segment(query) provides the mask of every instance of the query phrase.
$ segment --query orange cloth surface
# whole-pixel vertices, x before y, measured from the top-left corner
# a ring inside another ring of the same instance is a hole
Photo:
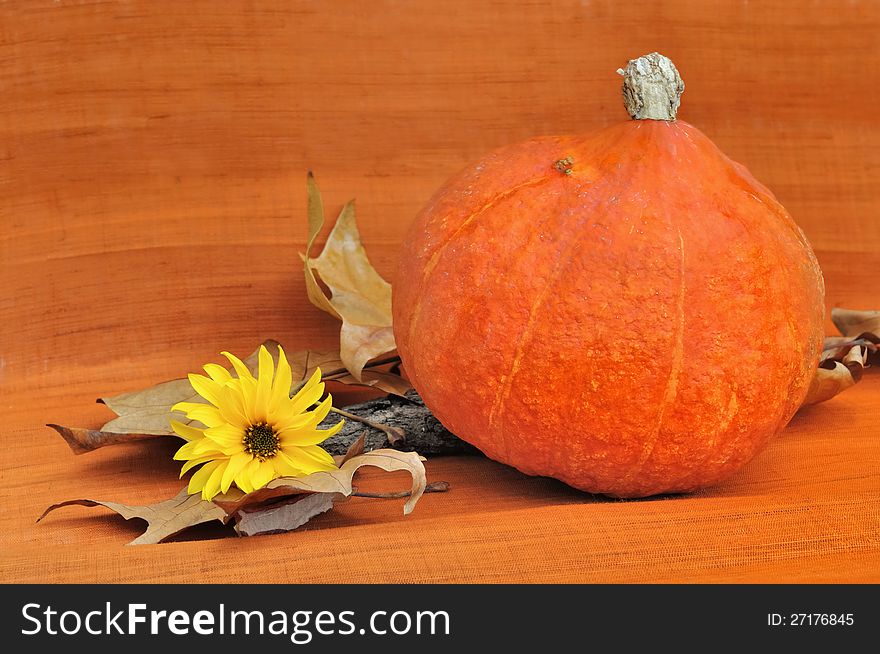
[[[334,347],[339,324],[307,303],[297,254],[305,248],[305,170],[314,169],[329,213],[357,196],[359,224],[371,261],[390,279],[400,240],[413,215],[449,174],[492,147],[544,133],[584,132],[624,119],[616,69],[635,56],[657,49],[675,60],[686,83],[681,114],[774,191],[811,239],[826,275],[828,308],[880,309],[880,206],[875,185],[880,169],[880,6],[851,2],[831,10],[811,2],[736,3],[709,9],[697,0],[654,6],[655,2],[409,3],[344,1],[331,3],[139,2],[119,4],[5,3],[0,9],[0,377],[0,580],[7,582],[419,582],[880,581],[880,377],[870,370],[860,384],[829,403],[801,411],[781,435],[729,482],[694,495],[625,502],[585,496],[553,480],[531,478],[479,456],[429,460],[428,479],[450,481],[449,493],[426,495],[408,518],[399,500],[352,499],[292,534],[236,539],[220,526],[197,528],[186,542],[125,548],[139,528],[102,508],[69,507],[33,523],[48,504],[77,497],[147,503],[170,497],[180,488],[171,439],[111,448],[76,457],[45,422],[96,428],[111,415],[93,399],[185,375],[227,349],[246,356],[264,338],[276,337],[289,349]],[[370,473],[365,485],[404,487],[406,479]],[[362,392],[332,389],[340,403],[362,399]]]

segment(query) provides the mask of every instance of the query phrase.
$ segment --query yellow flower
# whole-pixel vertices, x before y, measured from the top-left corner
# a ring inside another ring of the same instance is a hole
[[[237,378],[219,364],[208,364],[203,366],[209,377],[190,373],[189,381],[197,393],[211,404],[180,402],[171,410],[184,412],[188,419],[202,423],[207,428],[198,428],[172,419],[171,424],[175,432],[187,441],[173,457],[177,460],[185,460],[181,476],[195,466],[203,465],[191,478],[188,488],[190,495],[201,491],[203,499],[209,500],[221,492],[226,493],[233,483],[244,492],[251,492],[282,476],[294,477],[337,468],[333,458],[317,445],[340,430],[342,421],[325,431],[316,428],[326,416],[333,405],[330,394],[312,412],[307,409],[319,401],[324,392],[319,368],[293,398],[289,396],[292,376],[291,368],[280,346],[277,372],[271,355],[262,345],[258,354],[259,366],[258,377],[254,378],[243,362],[228,352],[223,352],[237,372]]]

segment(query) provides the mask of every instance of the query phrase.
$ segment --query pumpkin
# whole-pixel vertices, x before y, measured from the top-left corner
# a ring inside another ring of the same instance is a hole
[[[819,265],[803,233],[773,195],[741,165],[729,159],[700,130],[675,118],[683,83],[671,60],[654,53],[629,62],[624,74],[624,100],[632,119],[592,134],[536,138],[492,152],[448,181],[419,213],[404,242],[393,290],[393,331],[405,371],[428,406],[445,427],[492,458],[532,475],[550,476],[588,492],[626,498],[691,491],[720,482],[737,471],[789,422],[806,394],[821,352],[825,288]]]

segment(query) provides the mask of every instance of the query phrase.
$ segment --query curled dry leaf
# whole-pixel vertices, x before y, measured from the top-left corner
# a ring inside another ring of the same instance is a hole
[[[284,477],[273,480],[264,487],[248,494],[234,492],[214,498],[214,502],[225,510],[229,515],[233,515],[246,508],[263,505],[269,501],[305,493],[329,493],[347,497],[353,494],[352,481],[355,473],[361,466],[373,466],[389,472],[400,470],[408,471],[413,479],[408,501],[404,504],[404,514],[409,515],[425,490],[426,482],[425,468],[419,455],[411,452],[406,453],[388,449],[381,449],[356,456],[343,463],[338,470],[317,472],[303,477],[295,478]]]
[[[821,361],[802,406],[807,406],[820,403],[828,400],[854,385],[861,379],[863,370],[867,363],[867,347],[856,345],[850,348],[842,360],[828,359]]]
[[[362,371],[360,380],[356,379],[345,366],[339,352],[325,352],[304,350],[286,354],[292,367],[293,390],[309,378],[316,368],[321,367],[323,381],[335,381],[345,384],[367,386],[403,397],[412,385],[404,378],[380,367],[400,362],[398,356],[372,362]],[[271,341],[265,344],[276,359],[277,343],[275,348],[270,346]]]
[[[871,334],[875,337],[880,337],[880,311],[861,311],[838,308],[833,308],[831,314],[832,321],[838,329],[844,336],[853,337],[863,334]]]
[[[317,258],[312,258],[311,249],[324,224],[323,202],[313,176],[310,172],[307,177],[309,230],[306,252],[304,256],[305,281],[309,299],[315,306],[342,320],[340,336],[340,356],[345,368],[360,382],[364,365],[371,360],[396,349],[392,328],[391,305],[391,287],[374,269],[361,242],[356,222],[353,202],[347,203],[341,211],[321,253]],[[318,278],[330,289],[331,297],[326,295],[318,282]]]
[[[350,445],[344,455],[338,456],[333,456],[337,466],[341,466],[349,460],[364,453],[366,441],[366,433],[364,432]]]
[[[820,363],[802,406],[812,405],[826,401],[853,386],[861,379],[864,368],[880,361],[880,311],[862,311],[834,308],[831,313],[832,320],[842,335],[825,337]]]
[[[105,446],[126,443],[165,436],[170,434],[130,433],[119,433],[79,428],[70,428],[48,422],[47,426],[58,432],[66,442],[74,454],[83,454]]]
[[[404,507],[404,515],[411,513],[427,486],[424,466],[420,457],[414,453],[404,453],[393,450],[378,450],[364,454],[354,455],[343,462],[338,470],[314,473],[300,478],[278,478],[265,487],[249,494],[234,489],[210,502],[202,500],[199,494],[188,495],[186,488],[182,489],[175,498],[144,506],[89,499],[75,499],[52,505],[38,518],[38,522],[55,509],[70,505],[105,506],[127,519],[138,518],[148,521],[148,529],[130,544],[155,544],[166,540],[190,527],[215,520],[225,524],[234,518],[238,534],[245,536],[294,530],[304,524],[311,518],[332,508],[335,502],[346,499],[353,494],[352,480],[357,470],[364,466],[373,466],[389,472],[403,470],[409,472],[413,480],[410,491],[385,495],[382,497],[408,497]],[[448,490],[447,482],[437,482],[430,489],[435,492]],[[357,451],[357,446],[353,445],[352,452]]]
[[[143,506],[87,499],[78,499],[66,501],[51,506],[36,520],[39,522],[54,510],[64,506],[77,505],[92,507],[100,505],[110,509],[126,519],[139,518],[148,522],[148,529],[140,536],[131,542],[130,545],[151,544],[162,542],[190,527],[207,522],[218,521],[225,524],[228,520],[226,512],[214,503],[203,501],[199,495],[188,495],[185,487],[174,498],[157,503]]]

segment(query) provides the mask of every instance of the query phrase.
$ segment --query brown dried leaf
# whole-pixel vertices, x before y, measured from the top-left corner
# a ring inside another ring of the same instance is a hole
[[[366,440],[366,432],[364,432],[354,441],[349,446],[345,454],[334,458],[338,467],[342,465],[354,457],[362,455],[364,452]]]
[[[380,449],[354,457],[343,464],[338,470],[317,472],[300,478],[281,478],[271,481],[264,487],[248,494],[236,492],[216,497],[213,501],[225,510],[228,515],[232,515],[247,507],[259,506],[277,498],[306,493],[328,493],[337,494],[347,497],[353,493],[352,480],[355,473],[362,466],[374,466],[386,471],[406,470],[412,477],[412,486],[409,498],[404,507],[404,514],[408,515],[412,510],[424,491],[427,483],[424,466],[418,454],[412,452],[406,453],[388,449]]]
[[[119,415],[105,424],[98,430],[75,428],[54,424],[47,425],[59,433],[75,454],[82,454],[105,446],[164,436],[178,437],[169,426],[172,418],[187,424],[193,424],[182,412],[171,413],[170,408],[178,402],[205,402],[194,390],[186,378],[164,382],[151,387],[98,400]],[[287,354],[293,371],[291,391],[295,391],[319,367],[332,374],[324,375],[324,380],[371,387],[402,396],[411,388],[408,381],[398,375],[380,370],[364,370],[362,382],[357,380],[344,369],[339,353],[304,351]],[[255,375],[258,368],[258,349],[242,361]],[[271,339],[263,342],[277,364],[279,343]]]
[[[87,499],[75,499],[49,506],[37,521],[37,523],[54,510],[64,506],[79,505],[91,507],[100,505],[110,509],[126,519],[139,518],[148,522],[148,529],[129,545],[148,544],[155,544],[166,540],[188,528],[205,522],[218,521],[225,524],[228,520],[226,512],[214,503],[202,500],[199,494],[189,495],[184,487],[176,497],[154,504],[142,506]]]
[[[867,360],[867,348],[857,345],[852,347],[842,360],[827,359],[821,363],[812,382],[806,398],[801,406],[817,404],[828,400],[854,385],[860,380]]]
[[[311,258],[311,248],[324,223],[323,206],[314,178],[310,172],[307,179],[309,203],[308,208],[309,235],[304,261],[306,287],[309,299],[317,307],[342,320],[340,335],[340,357],[344,365],[357,381],[361,381],[363,367],[370,360],[394,350],[396,346],[393,338],[391,311],[391,287],[376,271],[370,263],[360,239],[353,202],[349,202],[343,207],[320,255],[316,258]],[[329,299],[319,284],[315,272],[332,293]]]
[[[322,199],[312,172],[307,172],[307,189],[308,197],[307,212],[309,232],[304,260],[308,262],[313,244],[324,225],[324,211]],[[311,268],[306,264],[305,269],[305,280],[307,292],[310,301],[317,307],[337,318],[342,319],[318,283]]]
[[[67,443],[74,454],[83,454],[108,445],[126,443],[170,435],[165,434],[118,433],[77,428],[70,428],[50,423],[46,425],[58,432]]]
[[[193,423],[180,412],[170,413],[170,407],[179,402],[207,402],[194,391],[188,379],[184,378],[164,382],[148,388],[105,398],[99,398],[98,402],[106,405],[119,416],[104,425],[100,431],[121,434],[130,433],[160,435],[175,435],[169,423],[172,418],[187,424]],[[257,372],[259,347],[242,361],[253,373]],[[267,347],[274,346],[274,350],[277,354],[277,343],[273,341],[265,341]]]
[[[404,397],[406,392],[412,388],[411,384],[401,376],[384,370],[374,369],[362,370],[360,381],[349,373],[338,352],[326,352],[306,350],[286,354],[292,369],[292,390],[297,388],[300,384],[309,378],[316,368],[320,367],[322,371],[322,380],[327,381],[336,381],[344,384],[366,386]],[[385,363],[397,362],[399,360],[395,357]],[[273,355],[277,359],[276,350],[269,348]],[[382,365],[383,361],[378,361],[374,364]]]
[[[880,362],[880,311],[862,311],[834,308],[831,313],[832,320],[842,335],[825,337],[819,366],[802,406],[817,404],[828,400],[856,384],[861,378],[863,369],[871,363]]]
[[[194,423],[181,413],[169,411],[176,402],[206,402],[193,389],[188,379],[175,379],[144,389],[96,400],[117,413],[117,417],[104,424],[99,431],[51,424],[46,425],[57,431],[66,441],[74,454],[82,454],[105,446],[131,442],[159,436],[176,436],[169,423],[172,418],[187,424]],[[258,366],[258,349],[242,361],[255,374]],[[278,344],[274,341],[266,341],[265,345],[277,355]]]
[[[880,311],[861,311],[838,308],[833,308],[831,314],[832,321],[838,329],[844,336],[855,337],[864,334],[871,334],[876,337],[880,337]]]
[[[243,536],[251,536],[264,534],[281,533],[294,530],[308,522],[312,518],[333,508],[334,502],[338,496],[331,493],[316,493],[299,496],[292,500],[255,511],[248,511],[244,509],[236,514],[236,532]]]
[[[195,392],[187,379],[176,379],[144,389],[105,398],[99,398],[98,402],[107,405],[118,417],[111,420],[102,427],[100,431],[122,434],[131,433],[157,435],[174,435],[169,423],[172,417],[187,424],[191,422],[181,413],[172,414],[169,408],[178,402],[205,402],[202,398]]]

